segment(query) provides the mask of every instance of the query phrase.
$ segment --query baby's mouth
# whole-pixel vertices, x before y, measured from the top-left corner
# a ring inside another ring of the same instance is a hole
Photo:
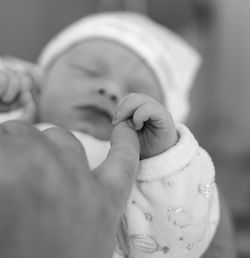
[[[104,109],[94,106],[89,105],[85,106],[78,105],[80,106],[75,106],[75,109],[83,113],[84,116],[88,116],[88,118],[96,119],[100,118],[104,118],[110,122],[112,122],[113,116],[110,112]]]

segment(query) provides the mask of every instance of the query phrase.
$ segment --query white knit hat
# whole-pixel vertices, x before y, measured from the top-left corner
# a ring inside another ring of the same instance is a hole
[[[76,44],[94,38],[108,39],[119,43],[129,48],[144,60],[156,75],[162,90],[166,106],[176,121],[183,121],[189,110],[188,95],[192,82],[200,63],[200,58],[197,52],[194,50],[177,35],[171,31],[146,17],[140,14],[127,12],[113,12],[91,15],[72,24],[57,35],[46,45],[39,58],[38,62],[42,69],[45,70],[60,56]]]

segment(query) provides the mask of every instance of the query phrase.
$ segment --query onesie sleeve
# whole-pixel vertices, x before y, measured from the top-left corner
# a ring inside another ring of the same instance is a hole
[[[195,258],[201,257],[209,245],[214,235],[219,219],[219,208],[218,193],[215,181],[215,170],[211,159],[205,150],[200,147],[188,128],[181,124],[177,126],[179,138],[178,143],[167,151],[157,156],[141,161],[139,173],[127,204],[125,212],[117,235],[119,250],[124,252],[122,257],[141,258],[148,257]]]

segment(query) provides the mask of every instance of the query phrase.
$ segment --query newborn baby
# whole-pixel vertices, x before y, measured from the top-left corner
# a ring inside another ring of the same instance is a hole
[[[93,15],[78,21],[64,30],[49,42],[42,52],[35,70],[27,69],[25,75],[27,79],[30,72],[36,78],[38,87],[34,87],[34,80],[24,80],[24,73],[2,72],[2,82],[1,99],[4,104],[10,107],[19,100],[25,107],[22,114],[24,119],[36,124],[41,130],[54,125],[64,127],[73,131],[85,148],[92,169],[106,158],[117,126],[124,121],[136,131],[140,144],[140,163],[133,188],[124,211],[117,233],[117,248],[113,257],[139,258],[144,257],[201,257],[213,238],[219,219],[219,206],[217,189],[214,181],[215,173],[212,161],[207,153],[201,148],[188,128],[182,124],[188,112],[188,93],[199,62],[199,56],[174,33],[143,16],[135,13],[110,13]],[[36,100],[31,104],[31,96]]]

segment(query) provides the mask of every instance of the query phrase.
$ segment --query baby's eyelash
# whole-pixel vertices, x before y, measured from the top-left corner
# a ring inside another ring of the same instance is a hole
[[[75,65],[72,65],[74,69],[75,69],[80,72],[88,75],[89,76],[94,77],[98,77],[101,73],[98,69],[87,67]]]
[[[88,68],[84,68],[86,67],[82,68],[82,71],[88,75],[92,77],[98,77],[100,75],[100,71]]]

